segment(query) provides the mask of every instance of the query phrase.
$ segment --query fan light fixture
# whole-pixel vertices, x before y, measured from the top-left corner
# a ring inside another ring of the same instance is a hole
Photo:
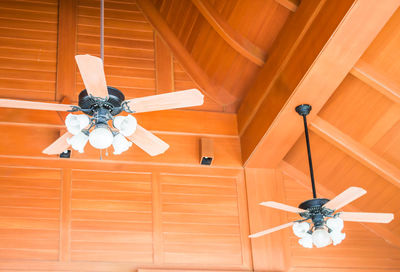
[[[345,234],[341,232],[344,226],[342,219],[332,216],[333,210],[324,209],[322,206],[330,200],[322,198],[317,198],[313,169],[309,136],[306,116],[311,112],[311,105],[304,104],[296,107],[296,112],[303,117],[303,121],[304,127],[308,158],[310,174],[313,195],[313,199],[301,203],[299,207],[302,209],[310,211],[309,213],[300,213],[306,220],[311,219],[312,223],[312,228],[310,224],[304,221],[297,224],[300,225],[306,223],[309,227],[307,234],[311,235],[312,245],[307,237],[307,244],[301,239],[299,240],[299,244],[307,248],[312,248],[313,243],[318,248],[324,247],[329,245],[333,242],[334,245],[340,244],[345,237]],[[293,228],[294,233],[296,236],[295,228]],[[297,221],[293,226],[294,227],[296,225]],[[329,219],[325,221],[328,216]]]
[[[313,198],[300,204],[298,208],[273,201],[262,202],[260,205],[299,214],[302,219],[265,230],[249,235],[250,238],[256,238],[292,226],[293,233],[300,238],[298,242],[302,246],[306,248],[311,248],[315,246],[318,248],[327,246],[331,244],[336,245],[340,244],[345,239],[346,235],[343,231],[345,221],[377,223],[388,223],[392,221],[395,216],[391,213],[374,213],[352,212],[338,212],[338,210],[366,193],[364,189],[357,187],[351,187],[346,190],[331,200],[324,198],[317,198],[314,177],[311,154],[306,116],[311,112],[311,105],[304,104],[296,107],[296,112],[303,117],[307,149],[310,174],[313,196]]]
[[[116,116],[115,118],[107,111],[98,110],[91,119],[86,115],[82,114],[78,115],[72,114],[67,115],[65,123],[69,132],[75,136],[67,139],[68,144],[70,144],[74,150],[76,150],[81,153],[84,153],[84,148],[88,141],[95,149],[105,149],[113,145],[114,149],[114,154],[118,155],[128,150],[133,145],[123,136],[131,136],[136,131],[137,123],[136,119],[132,115],[124,116]],[[109,127],[107,123],[108,120],[113,120],[112,122],[114,130]]]

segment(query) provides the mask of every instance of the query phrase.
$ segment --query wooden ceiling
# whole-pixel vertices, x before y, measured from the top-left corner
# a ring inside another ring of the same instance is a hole
[[[254,0],[105,0],[105,71],[108,85],[121,89],[128,98],[138,97],[198,87],[206,97],[204,106],[189,109],[137,114],[138,122],[171,145],[170,150],[159,156],[152,158],[135,146],[121,156],[109,155],[100,160],[99,151],[87,146],[83,155],[73,151],[70,160],[40,153],[64,131],[63,118],[54,112],[0,108],[0,271],[136,271],[140,272],[173,271],[395,271],[400,270],[400,159],[400,54],[400,3],[396,0],[371,1],[357,0],[326,1]],[[52,102],[77,102],[77,95],[84,87],[73,58],[75,54],[99,55],[99,0],[5,0],[0,2],[0,97]],[[308,102],[314,106],[310,117],[311,142],[319,196],[331,198],[351,186],[364,187],[369,193],[345,208],[346,211],[393,212],[396,219],[388,225],[345,223],[346,240],[340,245],[311,250],[302,248],[288,229],[250,242],[247,234],[294,220],[293,215],[258,206],[260,201],[273,200],[296,206],[311,196],[308,175],[306,152],[301,118],[294,111],[294,106]],[[210,167],[199,166],[200,138],[213,139],[215,160]]]

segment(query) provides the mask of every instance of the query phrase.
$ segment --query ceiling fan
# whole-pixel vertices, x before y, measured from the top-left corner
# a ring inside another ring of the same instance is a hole
[[[103,149],[113,145],[115,154],[120,154],[128,149],[133,143],[152,156],[164,153],[170,146],[156,136],[139,125],[133,115],[123,116],[118,116],[121,112],[134,113],[147,112],[203,105],[204,97],[198,89],[192,89],[126,100],[123,93],[115,88],[107,86],[104,72],[102,59],[89,55],[77,55],[75,58],[86,89],[79,94],[79,105],[72,105],[29,101],[6,99],[0,99],[0,107],[45,110],[75,112],[80,112],[84,114],[68,114],[65,121],[68,131],[49,146],[42,152],[46,154],[59,154],[65,151],[71,145],[73,149],[83,152],[84,147],[88,141],[94,148]],[[107,124],[112,123],[113,129]]]
[[[296,107],[296,112],[303,117],[310,173],[313,194],[313,198],[305,201],[300,204],[298,208],[284,204],[272,201],[262,202],[260,205],[298,214],[303,218],[298,220],[275,227],[250,235],[249,238],[256,238],[292,226],[293,232],[299,238],[299,244],[307,248],[312,248],[313,244],[317,247],[325,247],[332,243],[336,245],[342,242],[346,234],[341,232],[344,226],[344,221],[378,223],[388,223],[392,221],[395,216],[391,213],[376,213],[354,212],[344,212],[340,211],[341,208],[367,193],[364,189],[357,187],[350,187],[340,194],[331,200],[324,198],[317,198],[316,193],[311,154],[306,116],[311,112],[311,105],[304,104]]]

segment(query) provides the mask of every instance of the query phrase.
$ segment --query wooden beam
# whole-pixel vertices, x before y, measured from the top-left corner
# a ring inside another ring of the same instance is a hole
[[[162,227],[162,211],[161,192],[160,177],[160,173],[156,172],[152,174],[152,207],[153,229],[153,264],[164,264],[164,245]]]
[[[307,103],[313,105],[313,110],[308,118],[312,120],[333,93],[397,8],[400,2],[387,0],[380,2],[374,2],[358,0],[346,0],[344,1],[326,1],[322,7],[298,46],[297,51],[269,85],[260,85],[250,89],[250,93],[259,93],[264,90],[265,95],[256,113],[251,119],[246,128],[239,122],[242,147],[242,156],[246,166],[251,167],[264,167],[273,168],[282,160],[304,130],[300,118],[294,110],[297,105]],[[294,15],[301,14],[301,9],[307,1],[302,4]],[[242,120],[244,112],[239,112],[238,121]]]
[[[387,242],[397,247],[400,247],[400,237],[396,235],[380,224],[376,224],[360,223],[367,229],[374,233],[383,239]],[[310,181],[308,176],[299,170],[288,163],[284,161],[282,161],[279,166],[283,173],[291,177],[302,185],[307,188],[311,191]],[[318,190],[320,195],[327,198],[331,199],[337,196],[327,188],[322,185],[323,184],[318,184]],[[346,205],[346,210],[357,212],[362,212],[364,211],[358,208],[353,204]]]
[[[301,41],[304,37],[326,0],[320,1],[305,1],[302,6],[296,14],[290,16],[280,32],[270,50],[270,54],[265,64],[261,69],[243,100],[238,111],[238,124],[239,134],[242,135],[256,115],[267,95],[271,90],[274,84],[283,70],[288,64],[289,61],[296,51]]]
[[[393,184],[394,185],[400,188],[400,172],[399,168],[389,163],[368,148],[353,139],[326,121],[319,117],[317,117],[310,123],[310,129],[315,133],[347,154],[358,161],[362,164]]]
[[[64,124],[65,122],[66,116],[71,112],[59,111],[56,113],[58,114],[60,118],[61,124]],[[69,97],[68,96],[64,96],[60,102],[60,104],[72,104],[72,103]]]
[[[388,98],[394,102],[400,105],[400,84],[390,79],[385,75],[377,70],[371,65],[364,61],[360,59],[350,72],[354,76],[356,77]]]
[[[283,224],[288,222],[287,215],[280,211],[263,207],[258,203],[269,200],[273,200],[285,203],[283,177],[280,170],[270,169],[262,169],[246,168],[245,170],[248,199],[249,219],[251,233],[255,233],[269,228]],[[286,231],[285,230],[258,238],[251,239],[253,263],[254,271],[288,271],[290,266],[289,262],[290,258],[289,249],[289,238]]]
[[[277,3],[288,9],[293,12],[295,12],[297,9],[300,3],[300,1],[298,0],[275,0]]]
[[[75,83],[76,76],[75,69],[75,61],[74,57],[76,52],[76,48],[77,18],[76,20],[77,14],[76,10],[77,4],[77,0],[59,0],[58,3],[59,10],[58,11],[58,33],[57,56],[57,68],[56,91],[55,101],[59,101],[65,97],[72,99],[76,88]]]
[[[192,2],[211,26],[220,36],[223,39],[234,49],[243,56],[249,60],[257,65],[262,66],[265,62],[266,57],[266,53],[260,48],[254,44],[249,40],[233,29],[221,16],[207,1],[199,0],[192,0]]]
[[[228,105],[234,103],[237,99],[237,98],[220,86],[216,86],[200,66],[196,62],[175,34],[170,28],[159,12],[150,0],[137,0],[136,3],[157,32],[164,40],[176,58],[196,83],[208,96],[223,105]]]
[[[153,112],[134,114],[137,120],[145,128],[154,132],[170,133],[186,135],[196,135],[222,137],[237,137],[237,123],[235,114],[212,112],[205,112],[185,110],[172,110],[168,111]],[[32,110],[14,109],[0,108],[0,125],[21,126],[59,128],[65,128],[64,123],[60,122],[60,116],[55,112]]]
[[[206,176],[213,177],[235,177],[244,171],[242,167],[234,168],[225,168],[203,167],[198,164],[196,165],[185,165],[181,164],[177,165],[167,163],[163,164],[150,162],[137,162],[121,160],[119,161],[104,160],[102,161],[98,160],[68,159],[63,159],[52,157],[41,157],[19,156],[0,155],[0,165],[12,167],[13,166],[19,167],[18,166],[54,168],[88,169],[92,170],[120,172],[128,171],[133,172],[152,172],[154,171],[166,173],[175,173]]]
[[[59,260],[63,262],[68,262],[71,258],[71,201],[72,191],[71,184],[72,186],[71,174],[72,170],[68,168],[61,169],[62,170],[61,191],[62,192],[61,196],[60,207],[60,232],[59,255]]]
[[[237,188],[238,196],[238,207],[239,223],[241,240],[242,260],[242,265],[248,269],[253,271],[253,264],[252,257],[251,242],[249,237],[250,233],[249,219],[248,208],[248,199],[246,194],[247,192],[246,180],[244,172],[238,175],[236,184]]]
[[[154,35],[155,43],[155,60],[156,82],[156,94],[160,94],[174,91],[174,77],[173,62],[173,58],[171,53],[168,47],[156,31]]]

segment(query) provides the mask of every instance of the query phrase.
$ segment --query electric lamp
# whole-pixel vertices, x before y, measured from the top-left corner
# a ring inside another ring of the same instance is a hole
[[[310,224],[307,222],[295,222],[293,225],[292,230],[293,228],[293,232],[297,237],[301,238],[305,237],[310,228]]]
[[[128,141],[122,134],[119,133],[114,136],[114,138],[112,144],[114,148],[114,152],[113,153],[114,155],[118,155],[126,151],[132,146],[132,142]]]
[[[71,114],[68,114],[65,120],[65,122],[67,129],[71,134],[76,135],[83,129],[89,125],[90,121],[88,116],[84,114],[78,114],[80,115],[73,114],[69,113]]]
[[[114,127],[118,129],[123,136],[127,137],[132,135],[136,130],[137,125],[137,121],[132,115],[128,115],[126,116],[118,116],[114,118],[113,123]]]
[[[313,242],[312,235],[309,233],[307,233],[298,241],[300,245],[306,248],[312,248],[313,246]]]
[[[79,151],[77,152],[82,153],[84,152],[84,148],[87,143],[89,137],[88,136],[85,132],[80,131],[79,133],[71,137],[72,138],[67,138],[67,143],[71,145],[73,149]]]
[[[97,124],[94,130],[90,132],[89,139],[90,144],[95,148],[98,149],[104,149],[110,146],[113,142],[113,134],[110,130],[107,124]]]
[[[314,245],[318,248],[324,247],[329,245],[331,243],[331,239],[329,234],[327,230],[323,227],[316,227],[313,233],[312,234],[312,240]]]

